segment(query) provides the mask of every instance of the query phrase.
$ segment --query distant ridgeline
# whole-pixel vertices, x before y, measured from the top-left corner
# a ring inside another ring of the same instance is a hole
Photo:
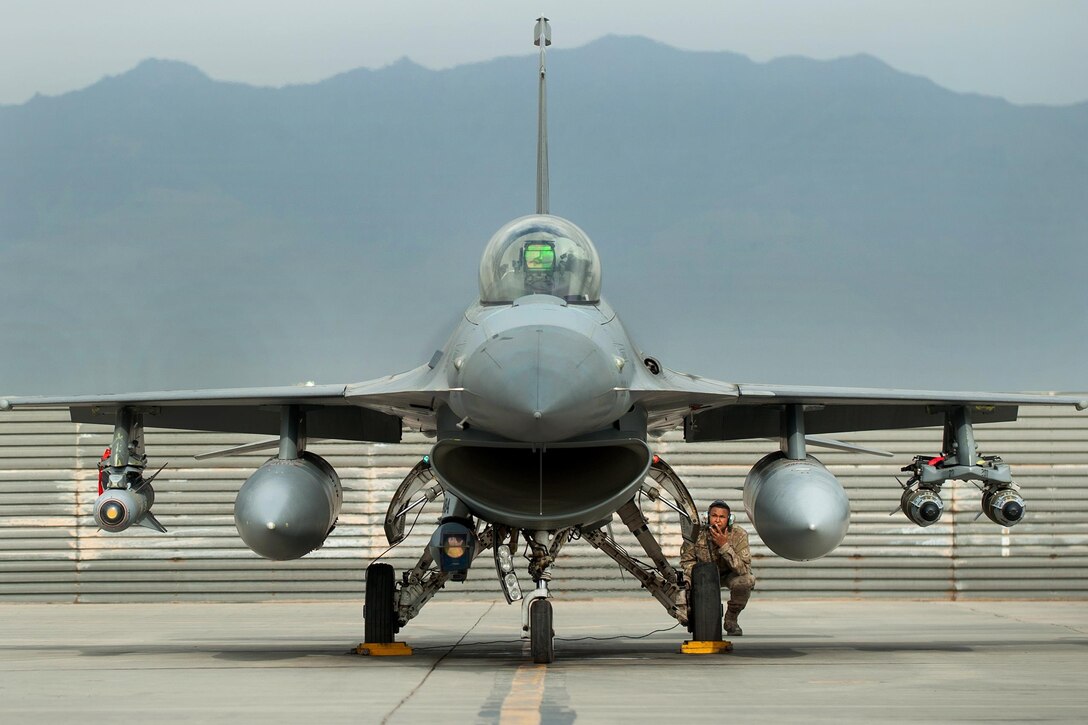
[[[1015,106],[998,99],[954,93],[865,56],[822,62],[792,57],[758,65],[736,54],[682,52],[644,39],[610,37],[577,49],[552,48],[549,72],[551,207],[589,232],[604,258],[604,291],[642,343],[673,367],[730,379],[964,388],[1083,389],[1088,347],[1088,143],[1088,104],[1065,107]],[[185,64],[155,59],[80,91],[0,109],[0,394],[357,380],[426,362],[459,309],[476,294],[476,271],[483,245],[501,222],[534,208],[535,60],[509,57],[437,72],[403,60],[381,70],[354,70],[316,84],[270,89],[220,82]]]

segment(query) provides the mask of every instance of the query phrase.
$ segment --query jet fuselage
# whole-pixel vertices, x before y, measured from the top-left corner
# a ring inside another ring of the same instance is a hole
[[[646,444],[646,418],[632,408],[630,387],[637,374],[637,356],[626,332],[607,303],[575,304],[551,295],[534,294],[500,305],[476,304],[469,308],[444,352],[444,369],[450,389],[448,416],[441,416],[432,458],[435,473],[449,491],[485,520],[532,530],[550,530],[593,523],[607,518],[633,496],[650,466],[651,453]]]

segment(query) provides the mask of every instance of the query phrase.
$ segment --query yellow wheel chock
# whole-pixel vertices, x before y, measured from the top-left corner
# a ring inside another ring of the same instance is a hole
[[[403,642],[392,642],[390,643],[362,643],[357,646],[356,651],[357,654],[367,656],[378,656],[382,657],[391,656],[408,656],[413,654],[413,649]]]
[[[680,651],[684,654],[716,654],[730,652],[733,648],[732,642],[723,640],[713,641],[705,641],[687,640],[682,645]]]

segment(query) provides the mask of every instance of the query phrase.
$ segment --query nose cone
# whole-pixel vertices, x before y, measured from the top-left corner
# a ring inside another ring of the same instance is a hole
[[[463,363],[461,371],[461,406],[471,425],[516,440],[535,442],[559,441],[606,426],[619,417],[627,407],[627,393],[615,390],[622,382],[614,359],[589,337],[570,329],[545,325],[533,325],[505,331],[484,343]]]

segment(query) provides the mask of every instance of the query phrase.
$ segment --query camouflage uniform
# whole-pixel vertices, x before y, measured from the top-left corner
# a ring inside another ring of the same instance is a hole
[[[729,588],[730,594],[724,622],[726,630],[731,634],[740,634],[740,629],[737,624],[737,618],[748,602],[750,594],[756,583],[751,571],[751,558],[747,532],[735,524],[728,532],[728,542],[725,547],[718,548],[714,546],[704,525],[694,544],[684,542],[681,551],[681,565],[689,582],[691,581],[691,573],[697,561],[714,563],[719,571],[721,585]]]

